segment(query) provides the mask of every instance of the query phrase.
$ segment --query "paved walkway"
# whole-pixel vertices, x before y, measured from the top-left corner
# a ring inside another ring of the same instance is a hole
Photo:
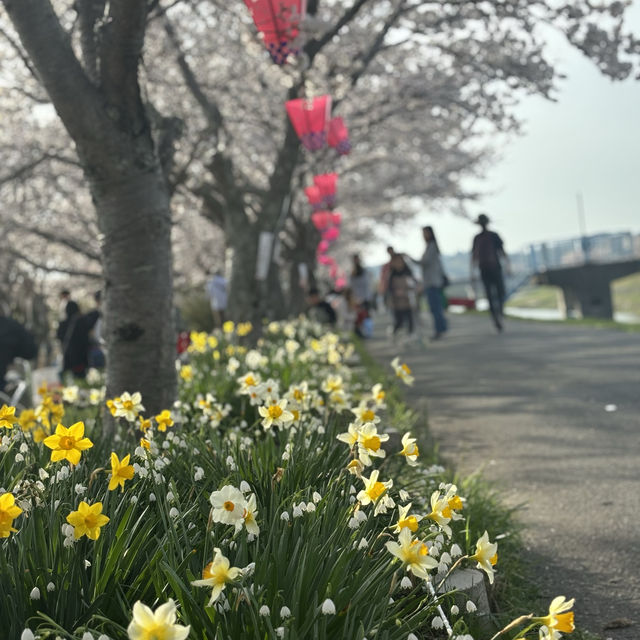
[[[576,597],[576,617],[581,627],[614,640],[640,640],[640,334],[508,320],[506,332],[498,336],[485,316],[453,316],[449,335],[443,340],[424,347],[414,342],[396,346],[380,335],[369,342],[371,353],[385,364],[399,354],[415,372],[416,381],[408,395],[409,401],[428,403],[430,426],[445,458],[466,474],[483,467],[483,473],[503,490],[508,505],[526,504],[519,514],[526,527],[525,540],[545,601],[559,594]],[[617,629],[603,629],[613,623],[623,627],[626,618],[635,624]]]

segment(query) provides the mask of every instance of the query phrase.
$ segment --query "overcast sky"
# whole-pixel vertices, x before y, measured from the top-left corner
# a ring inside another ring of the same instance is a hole
[[[527,98],[517,110],[525,121],[524,135],[514,139],[502,150],[502,159],[489,171],[485,180],[472,185],[489,194],[471,210],[474,214],[486,210],[510,250],[520,250],[530,243],[571,237],[579,234],[576,194],[581,190],[584,200],[587,232],[629,230],[640,233],[640,81],[632,80],[615,83],[603,77],[585,57],[558,38],[552,38],[552,53],[560,68],[568,77],[559,83],[555,104],[536,97]],[[445,213],[431,214],[427,211],[416,219],[416,225],[400,225],[393,229],[391,242],[396,248],[418,255],[423,247],[419,226],[433,224],[443,253],[468,250],[476,227],[467,221]],[[634,0],[628,25],[640,35],[640,0]],[[366,263],[373,264],[384,261],[387,238],[369,254]]]

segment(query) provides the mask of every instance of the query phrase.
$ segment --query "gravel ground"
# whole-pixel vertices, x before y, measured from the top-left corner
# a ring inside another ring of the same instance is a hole
[[[450,331],[444,339],[433,344],[415,339],[395,343],[383,335],[385,323],[379,318],[377,336],[368,343],[372,355],[385,364],[399,354],[414,371],[416,381],[407,396],[410,402],[428,404],[430,428],[444,458],[465,474],[479,470],[503,492],[506,505],[522,505],[518,515],[525,526],[525,543],[545,602],[560,594],[576,598],[576,624],[608,640],[640,640],[640,334],[530,322],[508,321],[505,333],[498,335],[484,316],[452,316]]]

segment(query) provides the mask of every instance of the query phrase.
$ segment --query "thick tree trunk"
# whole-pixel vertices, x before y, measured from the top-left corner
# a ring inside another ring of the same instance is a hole
[[[103,235],[102,247],[103,265],[106,284],[104,311],[108,361],[107,396],[112,397],[126,391],[140,391],[148,416],[171,408],[176,393],[175,370],[175,339],[172,296],[171,218],[166,186],[159,167],[96,186],[93,190],[101,231]]]

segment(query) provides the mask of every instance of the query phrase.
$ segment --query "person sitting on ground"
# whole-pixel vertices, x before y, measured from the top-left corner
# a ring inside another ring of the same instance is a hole
[[[37,355],[37,347],[33,335],[21,324],[17,321],[9,317],[0,308],[0,391],[4,391],[5,387],[5,375],[8,368],[15,358],[23,358],[29,360],[34,359]]]
[[[322,324],[328,324],[332,326],[336,326],[337,318],[336,313],[332,306],[325,300],[321,296],[318,289],[313,287],[308,291],[307,301],[309,308],[308,314],[311,319]]]

